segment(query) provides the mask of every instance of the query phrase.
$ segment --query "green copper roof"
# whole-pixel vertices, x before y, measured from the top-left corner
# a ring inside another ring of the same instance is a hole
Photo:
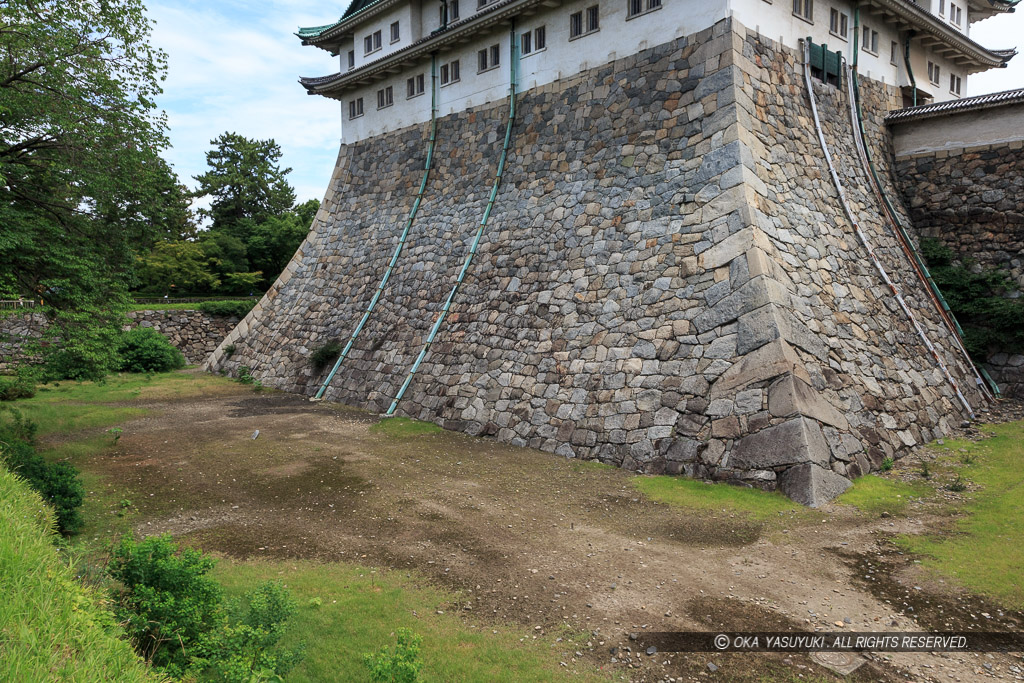
[[[317,37],[329,29],[339,24],[341,19],[337,21],[323,26],[299,28],[297,35],[301,38],[313,38]]]
[[[342,18],[344,19],[348,18],[372,5],[376,4],[379,0],[353,0],[344,13]]]

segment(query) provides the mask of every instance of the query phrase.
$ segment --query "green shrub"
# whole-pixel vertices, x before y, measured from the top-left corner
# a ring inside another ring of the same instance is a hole
[[[8,469],[21,477],[54,508],[58,531],[65,535],[77,534],[83,523],[79,510],[84,500],[84,487],[78,477],[78,470],[67,463],[47,463],[36,451],[34,444],[35,424],[23,418],[18,411],[11,410],[12,418],[0,420],[0,455]]]
[[[122,586],[116,596],[117,616],[124,623],[137,651],[157,668],[175,677],[196,677],[240,683],[256,680],[279,680],[302,658],[302,649],[280,650],[276,648],[286,629],[285,625],[296,609],[290,594],[279,582],[265,582],[247,595],[245,611],[237,602],[225,603],[221,587],[208,575],[215,562],[196,549],[179,549],[169,535],[137,541],[126,537],[113,554],[108,571]]]
[[[124,586],[115,597],[117,618],[122,622],[138,653],[158,668],[173,676],[183,676],[194,660],[205,654],[207,634],[219,628],[224,620],[221,588],[208,574],[215,562],[196,550],[187,548],[180,551],[169,535],[138,540],[125,537],[113,553],[107,572]]]
[[[409,629],[399,628],[396,632],[397,643],[393,651],[385,647],[375,654],[364,654],[363,659],[370,671],[371,680],[381,683],[414,683],[420,680],[419,673],[423,665],[420,659],[420,647],[422,640],[422,636],[415,634]]]
[[[317,348],[310,354],[309,359],[310,364],[318,373],[334,362],[338,357],[343,349],[341,341],[334,339]]]
[[[233,623],[224,626],[216,638],[216,652],[213,657],[209,673],[213,679],[241,683],[256,680],[277,680],[289,672],[303,657],[303,645],[294,650],[276,651],[275,647],[286,631],[286,623],[296,610],[296,604],[285,587],[279,582],[269,581],[261,584],[246,596],[247,610],[237,615]],[[232,606],[238,613],[238,603]]]
[[[10,401],[22,398],[30,398],[34,396],[36,384],[35,380],[27,370],[23,369],[19,369],[18,373],[13,376],[0,377],[0,401]]]
[[[184,367],[185,359],[181,352],[170,343],[168,339],[151,328],[137,327],[125,333],[117,349],[120,359],[119,370],[126,372],[165,372]]]
[[[983,361],[994,351],[1017,353],[1024,351],[1024,327],[1019,323],[1024,316],[1024,297],[1009,298],[1017,289],[1006,272],[1000,269],[979,267],[968,259],[957,265],[954,253],[937,239],[928,237],[920,239],[921,253],[929,267],[935,282],[962,328],[965,346],[975,360]]]
[[[213,316],[232,317],[243,318],[250,312],[257,302],[253,299],[251,300],[217,301],[206,301],[199,304],[199,310]]]

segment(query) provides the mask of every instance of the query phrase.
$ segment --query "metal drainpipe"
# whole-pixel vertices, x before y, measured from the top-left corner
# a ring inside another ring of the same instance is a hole
[[[372,298],[363,315],[328,375],[312,400],[321,400],[326,390],[348,355],[363,328],[371,316],[389,281],[406,243],[424,196],[432,164],[437,135],[438,92],[436,54],[431,55],[431,82],[432,94],[430,135],[425,166],[418,192],[390,262]]]
[[[801,41],[805,81],[808,93],[815,128],[829,171],[838,194],[841,206],[846,217],[879,274],[946,378],[970,417],[975,419],[975,413],[942,359],[893,282],[876,256],[872,247],[850,208],[843,185],[834,166],[829,148],[825,139],[818,114],[810,71],[810,47],[808,41]]]
[[[910,42],[915,32],[908,30],[904,45],[904,51],[905,65],[907,69],[908,77],[912,86],[912,106],[917,106],[917,88],[911,65],[910,56]]]
[[[976,365],[969,355],[963,342],[963,331],[923,260],[906,231],[879,178],[866,141],[866,132],[864,126],[857,68],[855,62],[852,66],[849,79],[851,105],[856,144],[876,196],[880,201],[883,215],[909,259],[918,277],[923,283],[944,322],[953,335],[954,341],[974,373],[983,394],[990,399],[1001,396],[999,388],[983,369]]]
[[[508,154],[511,144],[513,124],[515,120],[518,70],[518,37],[514,20],[511,27],[509,112],[503,146],[490,196],[473,241],[459,274],[426,341],[404,381],[386,413],[387,416],[393,416],[399,403],[405,394],[443,323],[471,265],[490,217],[502,179]]]

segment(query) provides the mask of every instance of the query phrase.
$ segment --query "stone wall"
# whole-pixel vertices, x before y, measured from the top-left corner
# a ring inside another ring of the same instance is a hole
[[[679,473],[781,489],[800,501],[815,505],[848,487],[848,479],[943,433],[967,412],[857,240],[842,211],[813,126],[798,56],[732,21],[520,95],[512,151],[488,230],[452,310],[399,411],[453,429],[643,471]],[[308,355],[332,338],[347,338],[380,281],[415,192],[426,151],[426,125],[342,147],[330,188],[309,236],[277,283],[209,360],[208,369],[234,371],[244,363],[267,385],[312,395],[327,372],[313,372]],[[501,103],[442,118],[436,160],[416,224],[386,293],[325,397],[382,412],[396,394],[453,284],[487,200],[508,109]],[[818,83],[823,122],[864,231],[973,406],[981,402],[967,368],[899,247],[886,231],[852,150],[852,132],[844,93]],[[881,119],[897,96],[880,84],[866,84],[867,132],[891,190],[890,144]]]
[[[240,320],[233,317],[211,316],[199,310],[144,310],[132,311],[127,314],[131,322],[128,327],[151,327],[168,338],[175,347],[181,350],[190,364],[202,363],[218,346]],[[23,359],[23,347],[26,340],[36,340],[43,336],[47,327],[46,317],[38,312],[0,316],[0,371]]]
[[[919,154],[897,160],[896,164],[901,190],[915,226],[921,235],[938,238],[961,258],[973,260],[982,265],[1007,269],[1020,288],[1024,289],[1024,142],[1018,140],[1009,143]]]

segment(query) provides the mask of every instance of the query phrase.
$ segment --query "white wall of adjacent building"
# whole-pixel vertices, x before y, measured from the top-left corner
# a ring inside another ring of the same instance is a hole
[[[532,89],[707,28],[731,15],[748,27],[795,50],[806,35],[833,51],[839,50],[852,64],[855,28],[852,3],[845,0],[813,0],[810,20],[794,7],[794,0],[718,0],[699,2],[692,0],[661,0],[661,7],[627,18],[627,0],[569,0],[555,8],[540,7],[536,14],[516,20],[516,37],[544,26],[545,47],[520,57],[519,90]],[[430,120],[430,57],[423,57],[419,62],[386,79],[345,92],[342,97],[342,141],[348,143]],[[458,60],[460,77],[438,87],[438,114],[442,116],[508,98],[511,31],[507,22],[482,30],[478,36],[460,46],[443,49],[437,56],[438,69]],[[348,50],[355,50],[355,69],[414,43],[440,26],[439,3],[434,0],[411,0],[367,20],[340,49],[341,72],[348,71]],[[900,35],[872,13],[861,10],[858,64],[861,75],[892,85],[909,85]],[[966,92],[967,72],[949,60],[912,42],[911,65],[919,89],[939,102],[959,97],[951,91],[950,74],[960,79],[962,93]],[[570,39],[570,16],[582,11],[596,4],[599,8],[599,29]],[[478,73],[478,51],[499,45],[500,65]],[[962,8],[962,28],[969,26],[966,1],[931,0],[931,12],[938,14],[940,1],[948,21],[951,4]],[[467,20],[480,11],[476,0],[460,0],[459,20]],[[425,87],[424,94],[408,98],[407,80],[423,74]],[[366,55],[363,39],[381,30],[381,48]],[[378,110],[378,91],[391,87],[393,103]],[[363,99],[363,116],[350,117],[350,100]],[[400,40],[390,43],[390,26],[399,22]],[[938,71],[938,85],[929,82],[929,61]],[[845,18],[845,36],[840,21],[834,27],[832,9]],[[646,10],[652,0],[641,0]]]

